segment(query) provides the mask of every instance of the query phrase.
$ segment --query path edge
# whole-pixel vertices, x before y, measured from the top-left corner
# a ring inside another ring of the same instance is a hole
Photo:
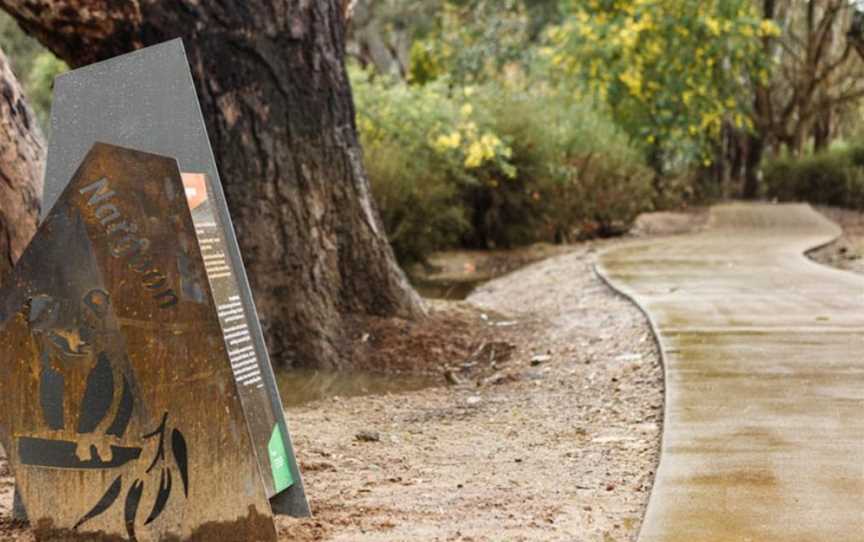
[[[652,481],[652,485],[647,504],[643,512],[636,541],[641,540],[648,512],[655,497],[655,487],[664,458],[663,450],[665,449],[667,412],[668,405],[667,396],[668,382],[667,359],[665,348],[661,340],[658,328],[655,321],[648,310],[630,293],[615,286],[613,281],[607,276],[600,259],[607,251],[605,250],[599,254],[592,266],[595,275],[613,292],[636,306],[648,322],[653,338],[658,350],[663,377],[663,391],[662,395],[663,405],[663,418],[661,422],[658,460]]]

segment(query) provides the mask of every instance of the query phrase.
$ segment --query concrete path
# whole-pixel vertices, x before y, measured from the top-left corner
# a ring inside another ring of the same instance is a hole
[[[666,408],[661,463],[639,540],[643,542],[864,542],[864,277],[823,267],[807,259],[802,252],[833,240],[841,230],[806,205],[732,205],[713,207],[708,228],[702,233],[625,245],[602,254],[597,271],[615,288],[632,299],[649,315],[662,348],[666,369]]]

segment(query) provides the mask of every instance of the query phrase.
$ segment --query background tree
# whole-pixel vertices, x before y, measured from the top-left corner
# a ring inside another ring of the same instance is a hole
[[[348,53],[363,66],[373,66],[378,73],[405,78],[408,73],[413,40],[420,34],[439,8],[438,2],[428,2],[397,0],[356,0],[353,6],[348,41]]]
[[[459,85],[506,79],[514,69],[519,73],[532,72],[542,65],[537,56],[538,46],[544,37],[543,30],[560,19],[557,0],[449,0],[442,3],[436,17],[429,19],[426,32],[418,36],[412,48],[412,62],[411,81],[422,82],[445,75]]]
[[[273,358],[283,364],[339,367],[345,347],[359,332],[355,328],[367,315],[417,317],[424,315],[422,303],[395,262],[370,194],[355,128],[351,91],[344,65],[346,3],[341,0],[294,2],[260,0],[226,3],[146,0],[136,1],[74,0],[21,2],[0,0],[0,4],[22,27],[72,67],[81,66],[179,36],[184,38],[203,110]]]
[[[530,64],[532,49],[542,38],[543,30],[550,24],[560,20],[559,0],[355,0],[353,4],[353,14],[348,43],[349,53],[364,67],[373,66],[378,74],[391,75],[421,83],[444,74],[457,81],[482,79],[494,76],[496,70],[511,62],[520,62],[526,67]]]
[[[846,38],[854,16],[853,4],[845,0],[811,0],[800,3],[778,0],[764,2],[765,17],[773,20],[783,30],[772,53],[775,63],[774,74],[766,88],[761,91],[764,95],[757,105],[755,113],[756,122],[770,147],[777,153],[781,147],[798,157],[810,144],[815,151],[825,150],[838,133],[840,113],[864,97],[864,63],[854,52],[854,43]]]
[[[643,143],[648,158],[660,176],[666,168],[695,160],[710,162],[725,121],[742,129],[749,125],[749,95],[741,89],[747,81],[765,75],[763,59],[759,53],[759,37],[774,34],[777,30],[773,24],[763,22],[749,0],[709,1],[679,0],[584,2],[568,2],[570,16],[552,34],[553,62],[567,73],[579,75],[600,101],[606,103],[619,123],[637,140]]]
[[[22,89],[14,75],[5,53],[0,48],[0,147],[0,224],[0,283],[2,283],[34,234],[39,216],[45,153],[44,139],[33,112],[24,100]]]
[[[849,31],[847,36],[858,54],[864,60],[864,2],[859,1],[853,3],[853,9],[852,18]]]
[[[561,241],[622,231],[651,201],[650,176],[639,153],[603,110],[599,112],[591,100],[574,94],[572,81],[550,79],[547,59],[538,52],[546,39],[544,29],[561,19],[557,0],[445,0],[382,0],[375,3],[376,9],[392,8],[391,17],[414,35],[406,78],[393,77],[370,61],[351,67],[361,135],[376,201],[381,205],[386,228],[400,261],[409,265],[418,262],[428,263],[427,256],[436,250],[459,247],[472,248],[508,247],[539,241]],[[415,17],[423,8],[432,14],[418,22]],[[618,194],[627,192],[626,201],[618,201]]]

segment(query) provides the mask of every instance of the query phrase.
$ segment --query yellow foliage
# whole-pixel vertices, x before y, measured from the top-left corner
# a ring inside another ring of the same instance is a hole
[[[714,36],[719,36],[721,32],[721,23],[716,19],[708,16],[705,20],[705,25]]]
[[[763,19],[760,25],[759,30],[759,35],[767,37],[779,37],[781,34],[781,29],[773,20]]]
[[[455,149],[461,145],[462,137],[460,132],[455,131],[448,135],[442,135],[438,137],[435,143],[435,148],[440,152]]]
[[[578,75],[601,102],[606,102],[615,118],[635,139],[653,146],[694,149],[695,158],[701,159],[702,150],[710,149],[725,120],[746,127],[752,124],[749,118],[750,99],[740,90],[742,77],[767,77],[770,63],[763,55],[761,37],[779,34],[779,30],[772,22],[763,20],[755,4],[749,0],[571,0],[569,6],[573,15],[549,33],[555,58],[554,66],[566,73]]]

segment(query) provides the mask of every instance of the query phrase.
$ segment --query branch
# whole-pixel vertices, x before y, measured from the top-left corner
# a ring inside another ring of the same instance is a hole
[[[835,107],[849,102],[856,101],[864,97],[864,88],[859,88],[846,94],[832,98],[828,98],[819,102],[819,107]]]
[[[128,52],[132,49],[127,46],[130,37],[136,34],[142,23],[141,2],[128,0],[29,0],[25,3],[18,0],[0,0],[0,7],[14,18],[25,32],[34,37],[72,67],[76,67],[109,57]],[[137,39],[132,39],[134,49],[143,45]]]
[[[814,79],[814,84],[817,86],[821,85],[830,75],[835,70],[844,64],[848,59],[852,49],[852,45],[847,43],[843,53],[837,61],[827,66],[823,72],[818,77]]]
[[[816,69],[824,53],[824,49],[830,41],[831,34],[830,31],[835,19],[838,10],[836,6],[830,6],[826,11],[819,23],[815,32],[815,39],[816,47],[813,56],[813,68]]]
[[[782,49],[791,56],[794,61],[799,64],[804,64],[804,61],[798,53],[794,51],[790,45],[781,39],[782,40],[778,40]]]

